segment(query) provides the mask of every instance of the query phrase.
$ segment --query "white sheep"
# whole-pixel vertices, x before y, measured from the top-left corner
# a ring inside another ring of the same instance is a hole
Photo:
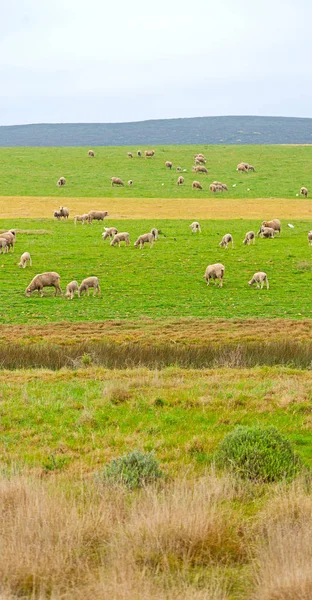
[[[204,278],[206,281],[208,286],[211,278],[215,281],[215,285],[216,285],[218,280],[219,282],[219,287],[223,287],[223,280],[225,269],[224,265],[220,263],[215,263],[217,264],[208,265],[205,273]]]
[[[307,188],[303,186],[302,188],[301,186],[300,193],[300,194],[305,196],[306,198],[308,195],[308,190]]]
[[[65,177],[60,177],[58,181],[57,180],[57,185],[58,187],[65,186],[66,182],[66,181]]]
[[[118,235],[118,231],[115,227],[112,227],[108,228],[104,228],[104,232],[102,233],[102,237],[104,241],[108,238],[113,238],[117,233]]]
[[[230,234],[225,234],[222,239],[220,243],[219,244],[220,247],[226,247],[224,248],[228,249],[228,244],[230,243],[232,244],[232,248],[234,248],[234,244],[232,235]]]
[[[81,284],[78,289],[78,296],[80,297],[83,292],[86,296],[86,293],[89,297],[89,292],[90,288],[94,288],[93,296],[98,295],[100,295],[100,292],[99,279],[96,277],[94,275],[83,280]]]
[[[184,183],[184,178],[183,176],[179,176],[177,181],[177,185],[183,185]]]
[[[88,214],[85,214],[81,215],[76,215],[74,218],[74,223],[76,226],[78,220],[80,222],[83,224],[88,221],[89,216]]]
[[[3,253],[7,253],[9,250],[9,245],[8,240],[2,237],[0,237],[0,254]]]
[[[261,226],[260,231],[259,233],[258,231],[258,236],[260,233],[260,237],[265,238],[274,238],[275,231],[273,228]]]
[[[128,180],[128,186],[132,186],[133,182],[133,180]]]
[[[269,284],[267,276],[265,272],[256,272],[253,276],[253,277],[248,283],[251,287],[255,282],[258,289],[260,287],[262,290],[265,282],[266,284],[267,289],[269,289]]]
[[[95,154],[93,150],[89,150],[88,152],[88,156],[91,157],[95,157]]]
[[[65,295],[67,298],[72,300],[76,291],[78,294],[78,287],[79,289],[78,282],[74,280],[75,281],[70,282],[66,287],[66,291]]]
[[[255,233],[252,231],[250,231],[246,233],[245,238],[243,241],[243,245],[244,244],[250,245],[251,241],[254,245],[255,241]]]
[[[158,240],[159,233],[163,233],[161,231],[155,228],[152,228],[151,230],[151,234],[153,235],[155,240]]]
[[[192,233],[201,232],[201,228],[199,222],[195,222],[191,223],[189,227],[191,228]]]
[[[31,267],[32,265],[32,260],[29,252],[25,252],[21,255],[20,260],[18,266],[22,268],[26,268],[28,262]]]
[[[129,246],[130,244],[130,236],[128,232],[122,232],[117,234],[116,234],[113,239],[110,243],[110,246],[112,246],[118,245],[119,248],[122,241],[124,241],[126,246]]]
[[[146,242],[150,244],[150,247],[152,247],[155,239],[154,235],[151,231],[151,233],[148,233],[140,235],[134,244],[135,247],[141,246],[140,247],[141,250]]]
[[[35,276],[27,288],[25,293],[27,297],[30,297],[30,294],[37,290],[41,297],[43,296],[43,287],[55,287],[55,297],[59,291],[62,296],[62,291],[60,287],[60,275],[55,272],[44,272],[46,273],[39,274]]]

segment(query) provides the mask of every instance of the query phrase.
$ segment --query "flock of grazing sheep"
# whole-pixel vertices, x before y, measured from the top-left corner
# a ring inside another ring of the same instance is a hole
[[[26,296],[30,297],[32,292],[37,291],[43,297],[43,287],[55,287],[55,296],[62,293],[60,285],[60,275],[55,272],[46,272],[35,276],[26,289]],[[69,299],[73,299],[76,292],[79,298],[83,293],[89,295],[89,289],[93,288],[93,295],[100,294],[99,278],[92,276],[83,280],[79,287],[78,281],[71,281],[66,287],[65,296]],[[110,239],[110,246],[119,246],[123,241],[126,246],[130,246],[130,234],[126,232],[120,232],[114,227],[104,228],[102,235],[103,240]],[[204,277],[208,286],[211,278],[222,288],[225,268],[221,262],[207,266]],[[264,238],[273,238],[276,233],[281,234],[281,223],[277,218],[270,221],[263,221],[257,235]],[[16,241],[16,231],[12,229],[0,234],[0,253],[14,252],[14,245]],[[83,224],[87,223],[91,225],[94,220],[103,221],[108,215],[107,211],[92,210],[82,215],[75,215],[74,220],[75,226],[79,221]],[[134,243],[135,247],[143,248],[146,243],[152,246],[162,232],[153,227],[150,232],[140,235]],[[255,273],[249,282],[250,286],[256,283],[257,287],[262,289],[265,283],[268,290],[269,284],[266,273],[261,271]],[[203,154],[196,154],[194,158],[195,162],[193,172],[208,174],[208,170],[205,166],[206,160]],[[69,218],[69,211],[67,207],[61,206],[59,210],[55,210],[53,216],[59,220]],[[29,252],[24,252],[21,256],[18,266],[24,268],[28,265],[32,266],[32,260]],[[228,249],[229,244],[234,247],[233,236],[229,233],[224,235],[219,245],[222,248]],[[227,185],[215,180],[210,186],[210,192],[227,191]],[[248,245],[255,243],[256,233],[248,230],[242,243]],[[242,172],[255,171],[254,167],[243,161],[237,165],[237,170]],[[190,226],[192,233],[201,233],[201,228],[199,222],[195,221]],[[124,186],[123,180],[117,177],[111,177],[111,184]],[[145,157],[153,158],[155,150],[145,150]],[[202,189],[202,185],[197,181],[193,181],[192,189]],[[67,180],[61,176],[57,183],[59,187],[64,186]],[[308,192],[306,187],[302,187],[300,193],[307,198]],[[185,182],[183,176],[179,176],[176,184],[181,185]],[[165,167],[171,170],[173,165],[171,161],[165,161]],[[312,230],[308,234],[308,244],[312,246]],[[88,150],[88,156],[95,157],[94,150]],[[127,156],[132,159],[134,155],[128,151]],[[138,157],[143,157],[140,149],[137,153]],[[178,166],[177,171],[182,171],[182,167]],[[132,179],[127,183],[132,186]]]

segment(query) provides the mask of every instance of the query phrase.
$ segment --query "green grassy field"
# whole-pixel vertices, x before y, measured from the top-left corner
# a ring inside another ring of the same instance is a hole
[[[87,157],[87,148],[0,148],[0,195],[21,196],[54,196],[61,200],[66,197],[127,197],[166,198],[171,197],[186,198],[195,196],[190,184],[195,178],[203,182],[204,191],[195,193],[210,197],[209,184],[214,180],[219,180],[227,184],[229,188],[228,196],[232,198],[268,198],[273,197],[294,198],[302,186],[311,187],[311,172],[312,146],[165,146],[155,148],[156,154],[152,159],[138,158],[136,154],[136,148],[116,147],[104,147],[94,148],[96,155],[94,159]],[[196,152],[203,152],[207,160],[208,176],[192,173],[193,157]],[[236,171],[236,165],[244,160],[255,166],[256,173],[241,174]],[[111,188],[110,179],[113,176],[121,177],[126,184],[129,179],[133,179],[133,187]],[[185,186],[176,186],[178,165],[185,169]],[[66,176],[67,182],[65,188],[56,188],[56,182],[60,176]],[[164,164],[167,159],[173,162],[172,172],[165,168]],[[126,155],[127,151],[134,151],[134,159],[129,159]]]
[[[108,221],[107,225],[116,225],[119,230],[130,232],[131,247],[110,247],[109,241],[103,242],[101,235],[103,227],[96,223],[91,227],[79,225],[75,227],[72,221],[60,222],[49,220],[1,220],[0,227],[4,229],[14,226],[27,233],[18,233],[14,253],[1,255],[0,266],[1,301],[0,316],[2,324],[27,323],[31,324],[64,321],[93,321],[147,317],[214,317],[231,318],[280,317],[298,319],[312,316],[312,302],[310,288],[312,281],[312,251],[307,242],[308,222],[295,220],[293,230],[283,224],[282,235],[272,240],[259,239],[249,247],[242,244],[246,230],[257,230],[259,223],[245,220],[201,222],[202,234],[191,234],[188,221]],[[94,275],[100,278],[101,297],[84,297],[70,301],[63,297],[53,297],[53,290],[46,289],[44,298],[40,298],[36,292],[29,298],[25,298],[25,289],[35,274],[51,270],[61,275],[61,285],[64,291],[67,283],[75,279],[80,283],[83,278]],[[223,289],[211,284],[208,288],[203,277],[207,265],[221,261],[226,268]],[[164,233],[152,248],[146,247],[141,251],[133,246],[138,235],[150,230],[152,226],[158,226]],[[257,270],[267,271],[271,289],[258,290],[247,285],[249,280]],[[17,265],[20,256],[25,250],[31,253],[34,266],[20,269]],[[235,248],[221,249],[218,244],[222,236],[229,232],[233,233]]]

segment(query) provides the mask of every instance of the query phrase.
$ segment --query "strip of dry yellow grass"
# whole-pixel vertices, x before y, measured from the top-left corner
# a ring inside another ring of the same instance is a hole
[[[237,200],[226,198],[205,198],[201,197],[188,199],[126,198],[72,198],[68,197],[62,199],[62,203],[68,205],[72,217],[76,214],[82,214],[94,209],[104,209],[109,211],[110,217],[118,219],[191,219],[195,217],[199,219],[233,219],[237,218],[262,219],[267,215],[272,217],[277,216],[282,219],[307,219],[312,217],[312,206],[310,202],[300,199],[273,198],[269,199],[243,199]],[[24,196],[20,197],[0,196],[0,213],[3,218],[51,218],[53,211],[59,207],[59,199],[52,197],[32,197]]]

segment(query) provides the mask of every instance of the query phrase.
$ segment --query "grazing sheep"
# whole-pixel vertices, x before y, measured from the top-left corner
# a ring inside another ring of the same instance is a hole
[[[53,216],[59,220],[60,220],[62,216],[60,211],[55,210],[53,214]]]
[[[142,153],[139,149],[137,152],[138,157],[142,157]]]
[[[104,232],[102,233],[102,237],[104,241],[108,238],[113,238],[118,232],[118,231],[115,227],[111,227],[109,228],[104,228]]]
[[[57,180],[57,185],[58,187],[65,186],[66,182],[66,179],[64,177],[60,177],[58,181]]]
[[[68,219],[69,217],[69,211],[67,207],[63,207],[61,206],[59,210],[61,215],[64,219]]]
[[[274,238],[275,231],[273,228],[261,226],[260,230],[258,233],[259,236],[263,238]]]
[[[134,244],[135,248],[136,247],[140,246],[140,249],[142,249],[145,243],[149,243],[152,248],[155,238],[152,232],[150,233],[140,235]]]
[[[312,231],[309,231],[308,234],[308,245],[311,246],[312,244]]]
[[[255,233],[252,231],[250,231],[246,233],[245,238],[243,241],[243,244],[246,245],[250,245],[251,241],[254,245],[255,241]]]
[[[76,215],[74,218],[74,223],[76,226],[77,221],[82,222],[82,224],[83,224],[88,221],[88,214],[84,214],[82,215]]]
[[[107,211],[99,211],[93,210],[88,213],[88,220],[89,224],[92,224],[93,220],[104,221],[105,217],[109,216]]]
[[[195,171],[197,173],[203,173],[208,174],[208,171],[206,167],[202,165],[198,165],[198,166],[193,167],[193,171]]]
[[[274,220],[267,221],[263,221],[261,225],[261,227],[265,227],[266,227],[274,229],[274,232],[277,233],[277,231],[280,235],[281,229],[281,224],[279,219],[272,219]],[[261,228],[259,229],[258,235],[260,234],[261,230]]]
[[[90,288],[94,288],[93,296],[98,295],[100,295],[100,292],[99,279],[96,277],[94,275],[83,280],[81,284],[78,289],[78,296],[80,297],[83,292],[86,296],[86,293],[89,297],[89,292]]]
[[[226,191],[228,191],[228,186],[226,184],[222,183],[221,185],[223,190]]]
[[[206,162],[205,158],[201,157],[202,156],[197,156],[195,159],[195,165],[206,164]]]
[[[214,193],[218,190],[217,189],[216,185],[212,183],[213,184],[210,184],[209,188],[212,193]]]
[[[201,184],[199,183],[201,182],[199,182],[195,180],[196,181],[193,181],[192,185],[192,189],[197,189],[201,190],[203,189]]]
[[[110,243],[110,247],[111,246],[119,245],[117,246],[120,247],[120,242],[124,241],[127,247],[128,246],[130,245],[130,237],[129,233],[125,232],[121,232],[121,233],[116,234],[113,239]]]
[[[172,168],[172,162],[168,161],[166,161],[165,164],[166,168],[167,168],[171,170]]]
[[[197,222],[193,222],[190,226],[192,233],[201,232],[201,228],[199,223]]]
[[[255,282],[258,289],[260,286],[262,290],[265,282],[266,284],[267,289],[269,289],[269,284],[267,276],[265,272],[256,272],[253,276],[253,277],[248,283],[251,287]]]
[[[306,198],[308,195],[308,189],[305,187],[301,187],[300,192],[300,194],[305,196]]]
[[[55,272],[47,272],[45,273],[36,275],[31,282],[27,288],[25,293],[28,298],[31,293],[37,290],[41,297],[43,296],[43,287],[55,287],[55,297],[58,291],[62,296],[62,291],[60,287],[60,275]]]
[[[8,253],[9,249],[9,245],[8,240],[2,237],[0,237],[0,254]]]
[[[131,152],[127,152],[127,157],[129,158],[133,158],[133,154]]]
[[[112,177],[111,180],[111,184],[112,186],[116,185],[120,186],[124,186],[124,183],[121,178],[116,177]]]
[[[75,292],[78,292],[78,287],[79,289],[78,282],[74,280],[75,281],[70,282],[66,287],[66,291],[65,295],[67,298],[72,300],[74,297]]]
[[[177,181],[177,185],[183,185],[185,180],[184,181],[184,177],[183,176],[179,176]]]
[[[153,150],[145,150],[144,155],[145,153],[145,157],[153,157],[155,155],[155,151]]]
[[[182,171],[182,167],[178,166],[176,169],[177,172],[181,172]]]
[[[232,248],[234,248],[234,244],[233,239],[231,234],[225,234],[222,239],[220,243],[219,244],[220,247],[226,247],[224,248],[228,249],[228,244],[230,243],[232,244]]]
[[[161,231],[155,228],[152,228],[151,230],[151,234],[153,235],[155,240],[158,240],[158,237],[160,233],[162,233]]]
[[[95,157],[95,154],[93,150],[89,150],[88,152],[88,156],[91,157]]]
[[[131,186],[133,184],[133,180],[128,180],[128,186]]]
[[[14,230],[11,230],[0,234],[1,238],[7,239],[6,240],[8,249],[12,248],[12,252],[14,252],[14,246],[16,239],[16,235]]]
[[[224,191],[223,184],[214,184],[216,188],[216,191],[220,191],[222,192]]]
[[[254,166],[250,165],[248,165],[248,171],[255,172],[255,170]]]
[[[248,167],[249,167],[248,163],[239,163],[236,170],[240,172],[248,172]]]
[[[32,260],[29,252],[24,252],[21,256],[18,266],[22,268],[26,268],[28,262],[31,267],[32,265]]]
[[[218,280],[219,282],[219,287],[223,287],[223,280],[225,269],[224,265],[220,263],[215,263],[217,264],[208,265],[204,276],[208,286],[211,278],[215,281],[215,286],[217,283]]]

